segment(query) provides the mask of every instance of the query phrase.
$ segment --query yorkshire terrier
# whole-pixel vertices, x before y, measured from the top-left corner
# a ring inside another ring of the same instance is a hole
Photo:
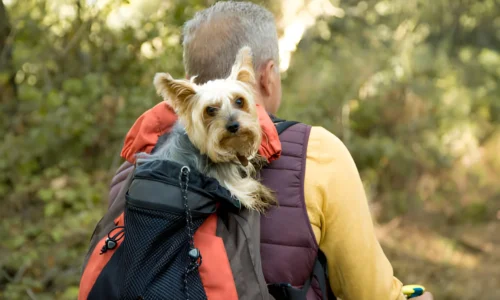
[[[229,76],[225,79],[212,80],[200,85],[194,83],[194,76],[191,80],[179,79],[173,79],[169,73],[156,73],[154,80],[156,90],[175,111],[178,116],[178,120],[164,144],[160,146],[157,151],[150,155],[140,154],[138,161],[153,160],[171,160],[198,170],[205,175],[217,179],[219,183],[230,191],[233,197],[237,198],[243,206],[249,209],[264,212],[270,205],[278,203],[271,190],[266,187],[256,179],[257,173],[267,160],[257,153],[262,139],[262,133],[256,109],[254,85],[256,80],[252,62],[252,55],[250,47],[243,47],[239,51]]]

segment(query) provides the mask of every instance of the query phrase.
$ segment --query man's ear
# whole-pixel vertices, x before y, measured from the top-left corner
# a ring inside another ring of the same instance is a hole
[[[264,96],[268,96],[272,93],[273,85],[275,85],[277,80],[281,79],[277,78],[277,74],[276,70],[277,66],[273,60],[270,60],[262,66],[259,72],[260,76],[259,81],[259,89]]]
[[[252,85],[256,83],[255,74],[253,67],[252,52],[250,47],[246,46],[240,49],[236,57],[236,61],[233,65],[231,73],[229,79],[241,81]]]
[[[194,84],[187,80],[174,80],[169,73],[156,73],[154,79],[154,85],[158,94],[160,95],[173,106],[174,109],[179,109],[187,105],[189,101],[196,93]]]

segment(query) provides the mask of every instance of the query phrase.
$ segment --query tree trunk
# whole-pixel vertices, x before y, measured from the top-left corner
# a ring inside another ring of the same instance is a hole
[[[9,123],[7,116],[13,117],[12,113],[15,113],[15,107],[17,106],[16,93],[15,74],[12,61],[12,39],[10,38],[11,30],[7,12],[2,0],[0,0],[0,104],[3,108],[1,113],[4,117],[0,117],[4,121],[0,121],[0,130],[4,130]]]
[[[12,44],[9,38],[11,32],[11,28],[7,12],[2,0],[0,0],[0,88],[0,103],[6,103],[10,97],[14,96],[15,92],[15,86],[12,62]]]

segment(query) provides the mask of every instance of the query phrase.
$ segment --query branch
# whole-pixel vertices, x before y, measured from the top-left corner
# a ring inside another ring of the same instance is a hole
[[[31,300],[37,300],[37,298],[35,294],[34,293],[31,288],[27,288],[29,289],[26,289],[26,293],[27,293]]]

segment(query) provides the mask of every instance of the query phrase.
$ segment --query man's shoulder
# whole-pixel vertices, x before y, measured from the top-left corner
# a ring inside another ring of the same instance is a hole
[[[301,122],[297,122],[299,126],[302,126],[310,128],[310,132],[309,141],[313,140],[317,140],[327,142],[334,143],[340,146],[345,144],[334,134],[323,127],[321,126],[316,126]],[[294,120],[289,122],[294,122],[295,124]]]
[[[323,127],[319,126],[311,126],[311,129],[309,139],[309,147],[314,147],[319,148],[322,150],[336,150],[343,151],[347,150],[347,148],[343,141],[333,133]]]
[[[322,160],[335,158],[352,159],[351,155],[343,141],[333,133],[321,126],[315,126],[302,122],[298,122],[298,126],[304,127],[309,129],[310,128],[308,141],[307,142],[307,159],[314,159],[318,158]]]
[[[342,164],[353,164],[354,162],[352,156],[345,143],[333,133],[321,126],[311,126],[307,149],[307,161],[308,165],[313,164],[319,165],[323,168],[328,168],[333,165]]]

